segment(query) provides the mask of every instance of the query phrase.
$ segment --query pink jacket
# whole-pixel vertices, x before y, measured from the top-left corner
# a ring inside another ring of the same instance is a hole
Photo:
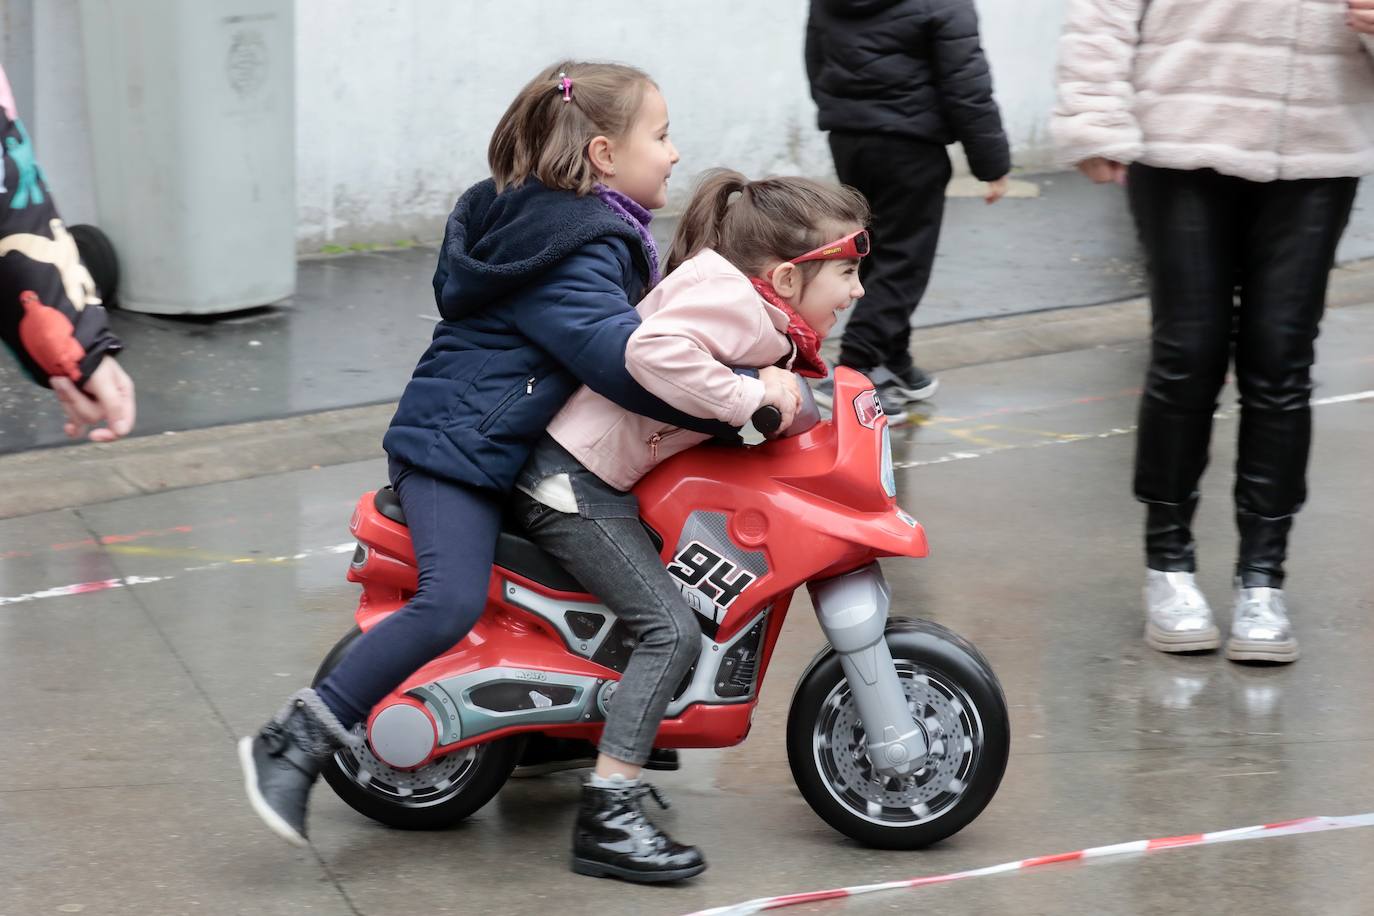
[[[762,404],[764,384],[757,379],[736,374],[731,367],[763,368],[790,359],[794,348],[786,335],[787,315],[763,300],[743,273],[714,251],[707,250],[685,261],[636,307],[644,321],[631,337],[626,350],[627,369],[644,388],[685,413],[742,427]],[[612,487],[627,491],[659,462],[709,438],[632,413],[584,387],[577,391],[550,424],[549,433],[587,468]]]

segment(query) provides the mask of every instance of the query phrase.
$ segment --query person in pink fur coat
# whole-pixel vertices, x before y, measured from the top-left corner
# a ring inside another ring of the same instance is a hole
[[[1133,492],[1146,506],[1145,641],[1160,652],[1214,651],[1223,643],[1209,605],[1195,582],[1196,560],[1192,524],[1221,389],[1233,360],[1241,410],[1233,497],[1239,538],[1231,623],[1224,654],[1233,661],[1292,662],[1300,654],[1285,601],[1285,561],[1291,525],[1307,494],[1306,476],[1311,435],[1311,371],[1330,269],[1362,176],[1374,170],[1374,67],[1361,35],[1374,32],[1374,0],[1072,0],[1059,48],[1058,97],[1051,126],[1059,158],[1095,181],[1124,183],[1147,261],[1152,315],[1152,349],[1139,415]]]

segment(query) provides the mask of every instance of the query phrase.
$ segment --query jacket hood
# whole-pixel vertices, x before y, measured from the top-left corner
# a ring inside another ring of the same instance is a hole
[[[590,241],[610,235],[625,239],[644,278],[649,274],[648,260],[637,232],[595,196],[579,196],[569,191],[550,189],[531,177],[519,187],[511,187],[498,194],[491,178],[477,184],[462,195],[449,218],[433,283],[439,312],[445,320],[457,320],[477,312],[522,288]]]

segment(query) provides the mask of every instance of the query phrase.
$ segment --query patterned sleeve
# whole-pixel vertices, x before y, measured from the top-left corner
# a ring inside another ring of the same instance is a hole
[[[0,112],[0,141],[3,145],[3,176],[0,180],[0,336],[35,382],[47,386],[51,377],[64,376],[82,386],[104,357],[119,352],[123,346],[110,330],[96,285],[82,262],[75,241],[62,222],[22,122]]]

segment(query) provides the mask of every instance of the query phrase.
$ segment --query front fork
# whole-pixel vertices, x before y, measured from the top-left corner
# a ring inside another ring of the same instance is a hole
[[[807,585],[822,629],[839,658],[865,732],[868,755],[876,771],[883,776],[904,778],[923,768],[928,749],[924,733],[912,715],[884,635],[889,612],[890,590],[876,561],[868,566],[831,579]]]

